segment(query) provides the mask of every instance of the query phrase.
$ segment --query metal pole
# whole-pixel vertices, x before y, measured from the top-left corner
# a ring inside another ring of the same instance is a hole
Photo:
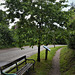
[[[46,59],[47,61],[48,50],[46,49],[45,61]]]

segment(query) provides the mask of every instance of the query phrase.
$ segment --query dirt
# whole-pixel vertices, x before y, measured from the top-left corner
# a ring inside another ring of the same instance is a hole
[[[53,58],[52,63],[52,67],[49,73],[49,75],[61,75],[60,72],[60,63],[59,65],[60,57],[60,52],[62,48],[61,47],[58,51],[57,49],[55,56]]]

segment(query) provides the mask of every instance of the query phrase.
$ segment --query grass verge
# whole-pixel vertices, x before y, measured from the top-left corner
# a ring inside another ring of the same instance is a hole
[[[66,47],[65,47],[61,50],[60,61],[60,65],[61,75],[75,75],[75,50],[70,49]]]
[[[37,62],[37,54],[35,54],[28,58],[30,59],[34,59],[36,61],[35,65],[35,69],[33,71],[32,69],[28,72],[24,74],[27,75],[48,75],[48,74],[50,70],[52,65],[52,61],[53,57],[58,49],[64,46],[60,46],[55,48],[50,48],[51,50],[52,51],[48,52],[48,57],[46,61],[45,58],[45,50],[41,51],[40,55],[41,59],[41,61],[39,62]]]

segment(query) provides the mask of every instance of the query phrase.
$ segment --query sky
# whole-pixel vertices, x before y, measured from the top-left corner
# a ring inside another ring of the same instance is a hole
[[[75,0],[68,0],[68,2],[69,6],[72,2],[75,3]],[[5,10],[3,6],[0,6],[0,10],[1,9],[5,11],[6,9]],[[66,8],[62,9],[66,11],[70,8],[70,7]],[[13,23],[11,24],[10,24],[9,28],[10,28],[15,24]],[[0,0],[0,3],[6,2],[4,0]],[[59,2],[59,0],[55,0],[58,2]],[[17,22],[17,19],[16,20]]]

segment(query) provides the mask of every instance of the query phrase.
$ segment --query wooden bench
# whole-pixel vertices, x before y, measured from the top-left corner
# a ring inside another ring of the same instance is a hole
[[[26,71],[28,71],[29,68],[33,66],[33,69],[34,69],[35,60],[32,59],[26,59],[26,56],[22,56],[21,58],[17,59],[1,67],[0,67],[0,70],[1,70],[1,75],[23,75]],[[8,74],[12,72],[12,70],[16,69],[16,72],[12,74]],[[19,68],[20,66],[21,68]],[[9,69],[7,69],[8,67]],[[5,70],[6,68],[7,70]],[[22,65],[23,65],[23,66]],[[22,67],[21,66],[22,66]],[[5,70],[5,71],[4,70]],[[6,72],[6,73],[5,72]]]

